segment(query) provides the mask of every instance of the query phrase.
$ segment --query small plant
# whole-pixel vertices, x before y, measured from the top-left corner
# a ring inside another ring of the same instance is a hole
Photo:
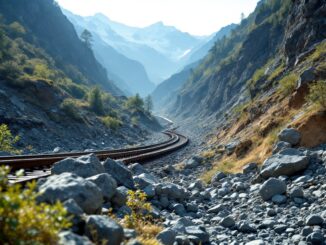
[[[306,99],[307,99],[308,102],[310,102],[315,105],[319,108],[324,111],[326,111],[326,81],[319,81],[309,86],[309,93]]]
[[[90,109],[98,115],[103,115],[104,113],[104,108],[103,104],[102,95],[100,90],[98,87],[94,87],[90,92],[88,97],[90,106]]]
[[[139,123],[139,119],[138,118],[134,116],[134,117],[131,118],[131,123],[133,126],[137,126]]]
[[[125,228],[135,229],[138,235],[138,239],[142,244],[147,245],[159,245],[159,242],[155,238],[158,234],[158,233],[162,231],[162,227],[154,222],[153,217],[148,213],[151,211],[151,207],[150,203],[146,202],[147,198],[146,194],[138,189],[137,191],[128,191],[127,205],[131,210],[131,214],[125,216],[122,222]]]
[[[202,151],[201,156],[207,159],[210,159],[214,157],[215,155],[215,151],[213,150],[208,150],[203,152]]]
[[[106,116],[106,117],[101,118],[102,123],[107,127],[111,129],[115,130],[121,126],[122,126],[122,122],[118,119],[110,116]]]
[[[13,136],[11,132],[6,124],[2,124],[1,126],[0,124],[0,151],[1,151],[18,154],[21,152],[15,148],[14,145],[15,144],[19,141],[19,136]]]
[[[144,103],[143,99],[138,95],[140,94],[136,94],[136,95],[129,98],[125,103],[125,107],[131,111],[135,112],[140,111],[144,111]]]
[[[54,205],[49,205],[44,203],[38,204],[36,200],[37,195],[35,191],[36,186],[35,182],[28,185],[27,189],[23,189],[18,185],[10,185],[7,176],[9,172],[9,167],[0,167],[0,232],[0,238],[1,244],[57,244],[58,238],[58,234],[61,230],[69,228],[71,224],[67,216],[67,212],[64,208],[62,204],[58,202]]]
[[[76,104],[74,100],[70,99],[66,99],[61,103],[60,107],[65,113],[67,115],[73,119],[77,121],[83,121],[82,117],[79,113],[78,110],[79,110],[77,105]]]
[[[298,78],[297,75],[292,73],[284,77],[279,81],[280,87],[279,86],[279,91],[283,96],[287,96],[294,92],[294,91],[296,87],[296,83]]]

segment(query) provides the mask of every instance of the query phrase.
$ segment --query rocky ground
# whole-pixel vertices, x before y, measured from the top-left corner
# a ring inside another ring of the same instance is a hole
[[[296,148],[301,136],[295,129],[285,129],[280,134],[272,156],[260,167],[255,163],[250,163],[244,168],[243,173],[233,174],[216,173],[208,185],[198,179],[198,175],[206,170],[208,164],[202,157],[194,155],[184,162],[184,167],[178,170],[172,165],[159,165],[154,168],[152,163],[145,166],[136,163],[127,167],[121,163],[109,159],[101,163],[93,154],[76,159],[66,159],[56,164],[52,170],[53,176],[39,181],[38,189],[42,192],[38,200],[51,203],[58,199],[63,201],[69,213],[74,214],[74,225],[71,231],[65,231],[60,234],[62,245],[73,241],[77,244],[90,244],[94,241],[90,229],[95,229],[98,235],[97,239],[109,240],[108,244],[114,245],[123,243],[136,244],[134,232],[124,229],[107,215],[110,207],[118,218],[130,212],[126,204],[128,190],[141,189],[146,193],[151,204],[153,217],[163,219],[164,230],[156,237],[164,245],[184,244],[326,244],[326,213],[325,209],[326,173],[326,144],[314,149]]]

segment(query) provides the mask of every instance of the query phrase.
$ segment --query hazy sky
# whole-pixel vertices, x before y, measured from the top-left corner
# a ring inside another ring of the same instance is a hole
[[[253,11],[258,1],[259,0],[56,0],[60,5],[78,15],[87,16],[100,12],[104,14],[113,20],[132,26],[143,27],[162,20],[167,25],[172,25],[183,31],[198,35],[207,35],[219,30],[222,27],[231,23],[238,23],[242,12],[247,15]]]

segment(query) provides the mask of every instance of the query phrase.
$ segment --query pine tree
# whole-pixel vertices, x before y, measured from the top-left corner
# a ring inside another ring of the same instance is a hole
[[[89,102],[91,110],[97,114],[98,115],[103,115],[104,113],[104,108],[103,104],[102,97],[100,90],[98,87],[96,87],[92,89],[89,95]]]
[[[93,37],[91,33],[91,32],[86,29],[81,33],[80,37],[81,39],[84,43],[85,43],[88,48],[91,48],[93,39]]]
[[[145,110],[150,113],[151,113],[151,112],[153,109],[153,103],[152,98],[149,94],[145,99],[144,103],[145,105]]]

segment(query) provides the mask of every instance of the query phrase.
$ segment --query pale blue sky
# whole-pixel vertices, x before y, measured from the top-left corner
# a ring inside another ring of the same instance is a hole
[[[238,23],[242,12],[247,15],[253,11],[258,1],[259,0],[56,0],[60,5],[78,15],[87,16],[100,12],[106,15],[111,19],[128,25],[142,27],[152,24],[159,21],[163,21],[167,25],[172,25],[183,31],[198,35],[208,35],[218,30],[222,27],[231,23]]]

